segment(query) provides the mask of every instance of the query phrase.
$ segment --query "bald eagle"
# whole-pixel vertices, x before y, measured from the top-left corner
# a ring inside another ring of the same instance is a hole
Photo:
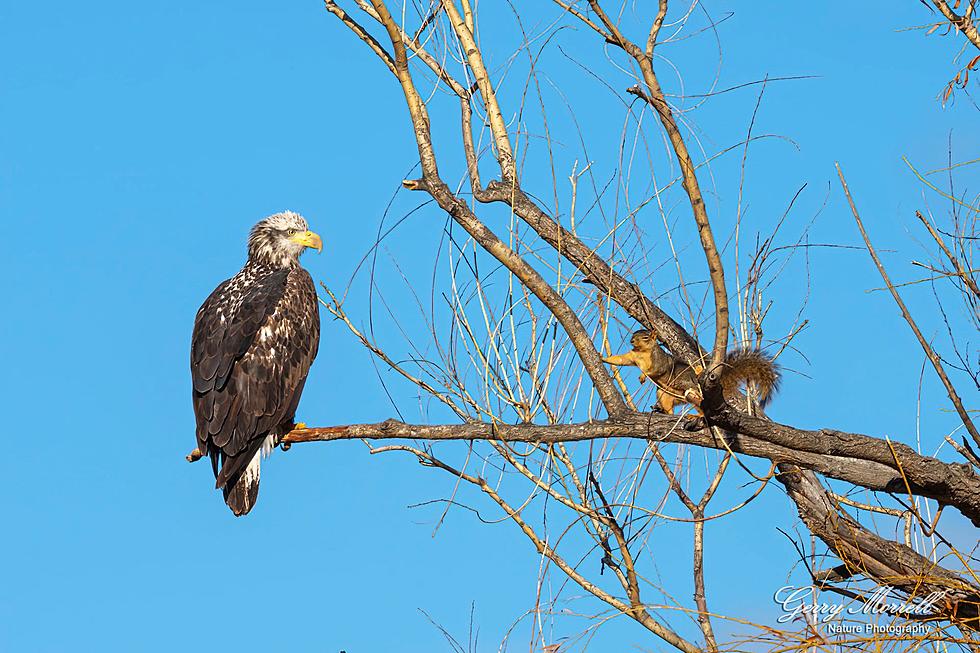
[[[237,274],[219,285],[200,307],[195,320],[191,348],[191,366],[197,445],[201,455],[210,457],[218,488],[222,488],[225,502],[237,517],[249,513],[258,496],[261,457],[268,454],[294,426],[295,413],[311,365],[317,354],[320,328],[316,289],[310,275],[299,263],[299,256],[307,248],[323,249],[320,237],[308,229],[307,223],[300,215],[288,211],[267,217],[252,228],[248,242],[248,260]]]

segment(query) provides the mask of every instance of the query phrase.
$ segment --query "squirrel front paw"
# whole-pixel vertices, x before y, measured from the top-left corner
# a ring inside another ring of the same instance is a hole
[[[706,427],[706,423],[702,416],[690,416],[684,420],[683,429],[689,432],[694,432],[702,430]]]

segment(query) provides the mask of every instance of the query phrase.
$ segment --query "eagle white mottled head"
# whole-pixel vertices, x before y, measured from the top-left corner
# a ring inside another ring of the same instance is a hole
[[[322,251],[322,243],[320,237],[309,229],[307,222],[301,215],[291,211],[284,211],[270,216],[257,223],[252,229],[248,241],[248,253],[250,261],[278,268],[290,267],[298,264],[298,257],[310,246]]]

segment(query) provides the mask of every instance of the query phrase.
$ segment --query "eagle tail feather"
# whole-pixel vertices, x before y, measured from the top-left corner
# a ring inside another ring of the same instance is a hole
[[[236,516],[242,516],[248,513],[256,503],[259,491],[260,469],[262,454],[261,449],[256,452],[246,468],[237,479],[224,485],[223,490],[225,502]]]

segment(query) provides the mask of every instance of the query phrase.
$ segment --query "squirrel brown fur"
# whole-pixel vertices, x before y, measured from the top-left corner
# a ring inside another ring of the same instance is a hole
[[[634,333],[631,338],[632,350],[602,359],[607,363],[619,366],[637,366],[640,370],[640,382],[650,379],[658,386],[656,407],[669,415],[676,406],[691,403],[700,415],[699,407],[701,399],[697,376],[701,371],[679,360],[662,349],[654,331],[641,330]],[[728,353],[725,359],[721,379],[722,390],[727,400],[734,397],[743,383],[754,383],[758,404],[764,407],[778,388],[780,374],[778,367],[771,357],[758,350],[738,349]]]

